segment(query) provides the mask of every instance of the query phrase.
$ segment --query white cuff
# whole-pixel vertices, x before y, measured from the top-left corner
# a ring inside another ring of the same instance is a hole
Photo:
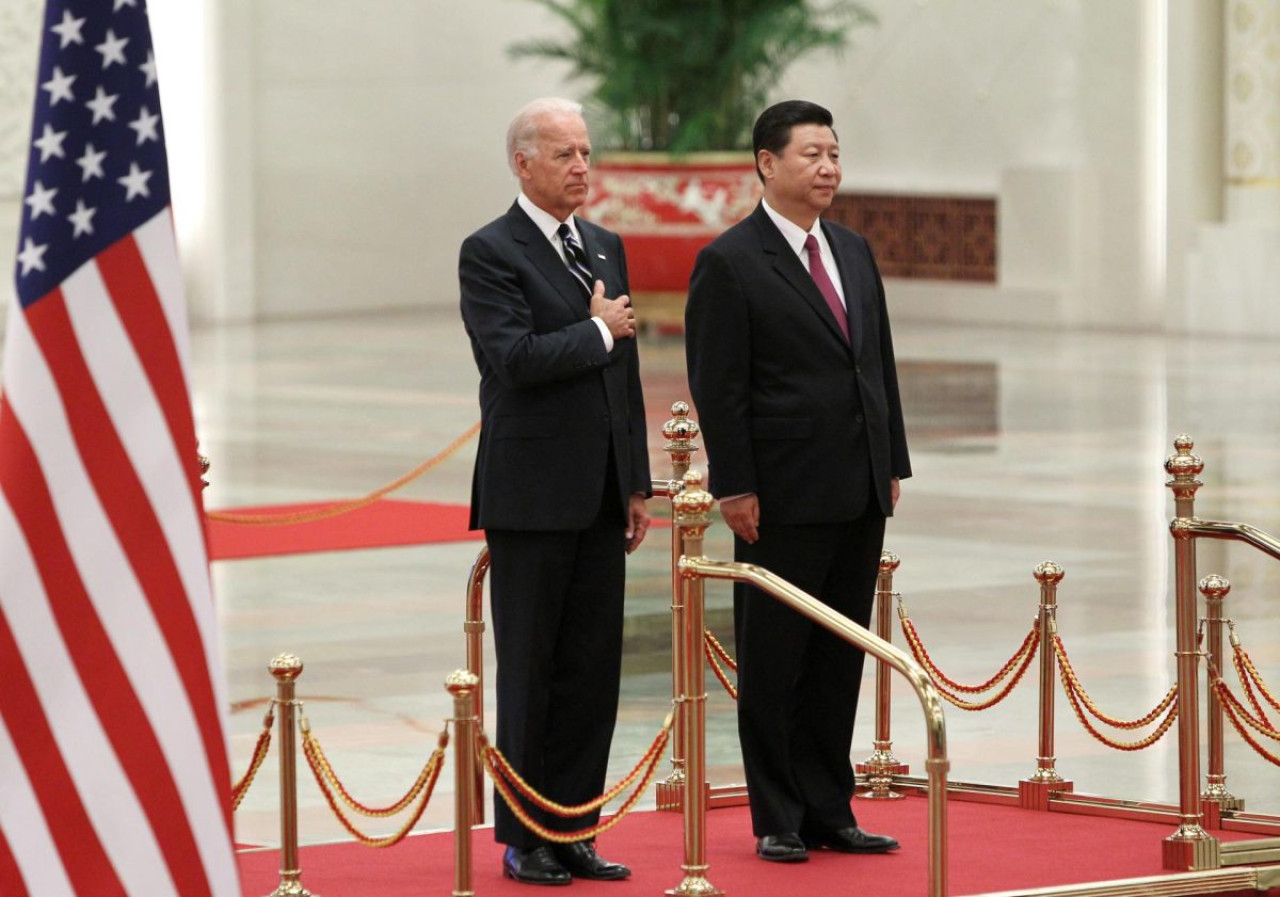
[[[611,352],[614,346],[614,340],[610,332],[608,327],[602,319],[597,316],[593,316],[591,320],[596,324],[600,331],[606,348],[606,352]]]

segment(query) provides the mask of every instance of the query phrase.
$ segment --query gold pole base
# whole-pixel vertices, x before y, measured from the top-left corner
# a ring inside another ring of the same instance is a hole
[[[869,780],[874,777],[881,776],[908,775],[910,771],[909,765],[895,760],[891,757],[888,761],[879,761],[871,759],[855,765],[855,771],[859,776],[864,776]]]
[[[1220,842],[1198,826],[1183,825],[1175,834],[1168,837],[1162,842],[1162,864],[1164,869],[1180,871],[1201,871],[1221,868]]]
[[[855,790],[855,798],[874,800],[900,800],[904,795],[892,789],[894,775],[908,775],[910,766],[899,761],[889,752],[878,751],[865,761],[855,765],[855,771],[862,779]]]
[[[1028,779],[1020,780],[1018,784],[1018,804],[1020,808],[1032,810],[1047,811],[1052,797],[1059,793],[1073,791],[1073,782],[1059,778],[1055,780],[1039,779]]]
[[[656,810],[670,812],[681,812],[683,805],[683,798],[684,786],[683,782],[675,783],[668,781],[655,783],[656,799]]]
[[[713,786],[704,782],[704,792],[708,809],[742,806],[748,803],[745,785],[733,784]],[[655,787],[656,791],[656,810],[666,812],[681,812],[683,808],[684,786],[672,786],[667,783],[657,783]]]
[[[724,891],[717,888],[701,875],[688,874],[678,887],[666,890],[665,894],[675,897],[713,897],[713,895],[724,895]]]
[[[268,897],[318,897],[318,895],[313,895],[308,891],[296,877],[289,880],[282,879],[276,890],[271,893]]]
[[[1221,813],[1239,812],[1245,810],[1245,800],[1231,794],[1223,788],[1217,789],[1212,786],[1202,793],[1202,802],[1215,804]]]

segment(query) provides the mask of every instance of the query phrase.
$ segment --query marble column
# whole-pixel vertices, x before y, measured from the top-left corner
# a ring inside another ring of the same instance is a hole
[[[1201,225],[1197,249],[1188,259],[1188,279],[1191,289],[1186,306],[1186,328],[1192,332],[1280,336],[1280,302],[1276,302],[1276,284],[1280,282],[1280,154],[1280,0],[1229,0],[1224,7],[1225,23],[1224,97],[1223,220]]]

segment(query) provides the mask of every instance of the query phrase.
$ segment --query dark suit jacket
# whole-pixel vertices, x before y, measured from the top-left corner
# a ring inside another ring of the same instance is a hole
[[[599,513],[604,488],[616,490],[624,511],[630,493],[651,494],[644,412],[635,339],[616,340],[613,351],[606,352],[601,333],[588,314],[588,302],[558,252],[515,203],[507,213],[464,240],[460,253],[461,312],[481,376],[480,397],[482,427],[472,487],[471,528],[546,530],[585,529]],[[604,281],[606,297],[615,297],[629,291],[623,244],[617,235],[578,218],[577,226],[595,277]],[[610,448],[617,477],[606,483]]]
[[[686,317],[688,367],[692,392],[708,455],[710,489],[719,497],[755,492],[760,500],[762,522],[785,524],[826,523],[856,519],[872,500],[887,517],[892,514],[890,479],[911,474],[883,284],[866,240],[851,230],[823,221],[822,227],[836,257],[856,345],[847,344],[817,286],[761,205],[745,219],[700,251],[692,274]]]

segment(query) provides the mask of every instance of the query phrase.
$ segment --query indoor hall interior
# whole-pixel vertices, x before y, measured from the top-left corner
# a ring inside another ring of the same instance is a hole
[[[885,542],[901,559],[894,584],[937,665],[961,683],[986,681],[1023,642],[1038,608],[1034,567],[1049,559],[1064,567],[1057,615],[1064,645],[1084,686],[1105,714],[1138,718],[1162,697],[1174,679],[1170,497],[1163,464],[1182,432],[1205,462],[1197,513],[1280,533],[1280,304],[1275,299],[1280,276],[1280,0],[865,0],[877,22],[852,33],[845,52],[802,58],[772,85],[770,100],[805,96],[833,110],[843,150],[842,203],[876,203],[876,210],[942,209],[946,225],[914,234],[890,228],[866,231],[885,275],[914,469]],[[201,448],[210,460],[209,510],[355,499],[401,476],[463,436],[478,418],[476,370],[458,313],[457,252],[464,237],[508,209],[516,193],[502,143],[512,113],[538,95],[584,96],[568,65],[511,57],[508,47],[561,26],[543,4],[514,0],[348,4],[279,0],[151,0],[177,236],[189,290],[193,399]],[[366,805],[393,801],[412,785],[452,710],[443,679],[464,664],[463,608],[467,578],[479,541],[219,560],[211,565],[227,670],[233,776],[245,771],[275,686],[266,664],[283,651],[303,659],[297,694],[338,776]],[[609,781],[629,772],[654,737],[670,704],[668,532],[655,529],[629,563],[624,691]],[[0,267],[10,271],[22,214],[41,3],[0,2]],[[1033,670],[1004,703],[978,714],[947,708],[953,779],[1012,786],[1036,769],[1038,711]],[[1169,803],[1178,799],[1175,732],[1142,752],[1106,749],[1083,730],[1057,692],[1056,768],[1081,792]],[[1279,566],[1243,546],[1201,544],[1199,575],[1218,572],[1233,583],[1224,609],[1264,677],[1280,692]],[[668,471],[660,433],[673,402],[689,398],[680,336],[651,330],[640,337],[653,475]],[[1280,813],[1276,768],[1227,730],[1227,786],[1251,811]],[[235,815],[237,841],[270,846],[280,839],[274,750]],[[392,497],[457,506],[469,501],[473,440]],[[714,785],[741,781],[732,701],[708,675],[709,761]],[[898,686],[893,705],[895,755],[921,774],[925,733],[914,696]],[[298,796],[303,844],[347,838],[303,765]],[[451,775],[446,772],[419,829],[452,825]],[[729,644],[729,588],[710,585],[711,629]],[[870,667],[853,749],[855,761],[872,752]],[[729,559],[731,540],[718,522],[708,533],[707,554]],[[876,808],[858,807],[873,831]]]
[[[1038,611],[1037,564],[1050,559],[1066,570],[1059,589],[1059,633],[1077,674],[1100,711],[1133,719],[1151,709],[1174,681],[1170,522],[1173,510],[1163,465],[1176,435],[1188,433],[1205,465],[1197,513],[1280,531],[1280,384],[1274,376],[1276,339],[1176,337],[902,323],[894,328],[914,471],[888,529],[885,545],[902,559],[894,583],[929,653],[948,677],[973,685],[993,675],[1020,644]],[[319,742],[351,794],[368,805],[390,804],[413,784],[453,709],[443,680],[465,664],[464,613],[467,578],[479,541],[217,561],[213,567],[230,689],[233,774],[246,770],[274,684],[266,666],[274,655],[291,651],[306,664],[296,689]],[[388,483],[449,445],[476,421],[476,375],[456,311],[430,311],[198,329],[193,334],[195,405],[202,450],[212,460],[205,503],[209,509],[352,499]],[[623,694],[609,782],[631,771],[657,733],[671,698],[668,531],[655,528],[629,561]],[[1036,768],[1038,709],[1034,667],[1005,702],[977,714],[946,707],[952,780],[1014,786]],[[1080,793],[1172,803],[1178,799],[1176,728],[1148,750],[1126,753],[1103,746],[1082,728],[1057,689],[1056,768]],[[1224,611],[1264,677],[1280,693],[1280,624],[1274,611],[1280,565],[1247,548],[1208,541],[1200,546],[1200,576],[1217,571],[1233,583]],[[653,475],[662,478],[670,469],[661,432],[672,402],[688,398],[681,337],[643,335],[641,346]],[[1227,786],[1252,811],[1277,813],[1276,770],[1227,728]],[[713,785],[740,783],[741,773],[732,701],[708,672],[708,761]],[[235,816],[238,842],[271,845],[280,839],[274,750]],[[390,498],[462,504],[468,500],[473,441]],[[892,705],[894,753],[922,775],[925,729],[915,695],[899,680]],[[298,793],[302,844],[347,837],[303,765]],[[852,756],[857,762],[872,752],[874,684],[869,664]],[[452,776],[444,775],[418,829],[446,829],[452,825]],[[731,648],[729,586],[708,583],[709,626]],[[719,521],[708,531],[707,556],[730,560],[732,547]],[[486,643],[486,725],[492,733],[492,647]],[[865,823],[874,829],[875,805],[859,804]],[[388,835],[399,819],[365,829]],[[654,499],[650,512],[665,516],[665,500]]]

